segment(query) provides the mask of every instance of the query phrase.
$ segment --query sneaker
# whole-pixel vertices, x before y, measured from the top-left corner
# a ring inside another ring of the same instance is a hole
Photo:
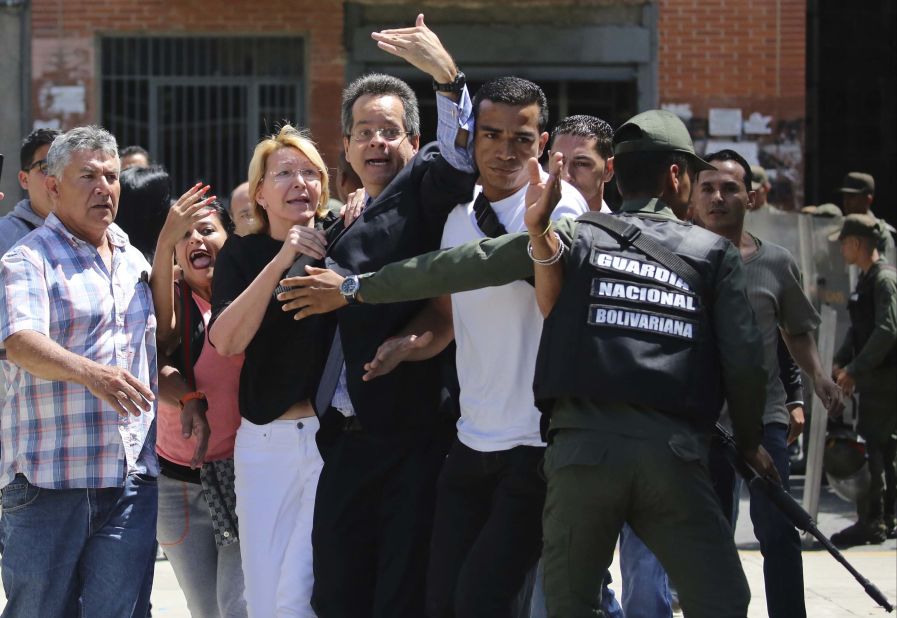
[[[879,522],[871,524],[867,524],[862,522],[858,522],[831,536],[831,541],[835,546],[844,548],[854,546],[869,544],[878,544],[882,543],[886,540],[887,536],[884,524]]]

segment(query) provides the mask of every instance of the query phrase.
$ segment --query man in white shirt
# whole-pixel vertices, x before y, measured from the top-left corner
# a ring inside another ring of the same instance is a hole
[[[532,285],[522,280],[507,285],[456,294],[436,304],[443,309],[445,322],[453,327],[457,353],[461,416],[457,424],[458,433],[439,478],[436,510],[427,580],[427,610],[429,616],[513,616],[518,595],[541,552],[541,519],[546,487],[538,472],[545,445],[539,433],[540,414],[535,406],[531,387],[542,321]],[[480,174],[473,201],[458,205],[448,216],[440,246],[446,248],[484,237],[524,230],[525,197],[530,180],[525,162],[541,155],[547,143],[547,102],[541,89],[534,83],[516,77],[503,77],[485,83],[471,105],[475,123],[472,161],[467,150],[441,138],[440,147],[455,166],[476,164]],[[397,358],[416,360],[439,352],[446,344],[445,337],[423,337],[429,343],[408,357],[398,350],[401,340],[387,342],[371,365],[371,378],[394,366]],[[585,200],[571,185],[564,183],[561,201],[552,216],[577,216],[589,210]],[[469,98],[464,93],[453,116],[464,126],[472,124]]]
[[[540,414],[535,406],[531,387],[542,321],[532,285],[522,280],[507,285],[451,295],[451,316],[457,349],[461,415],[457,425],[458,434],[440,475],[427,587],[428,610],[431,616],[511,616],[516,595],[541,554],[541,519],[546,486],[538,474],[545,446],[539,431]],[[476,124],[473,153],[480,175],[474,201],[458,206],[450,213],[443,232],[442,249],[484,237],[524,230],[525,197],[529,181],[525,162],[531,157],[540,156],[547,143],[547,100],[538,85],[519,78],[505,77],[490,81],[479,90],[473,103]],[[571,185],[565,185],[554,217],[578,215],[588,211],[584,199]]]

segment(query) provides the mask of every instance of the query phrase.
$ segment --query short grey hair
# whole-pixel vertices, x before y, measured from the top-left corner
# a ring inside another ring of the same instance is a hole
[[[374,73],[357,78],[344,89],[342,97],[341,119],[343,134],[349,137],[354,123],[352,108],[355,102],[361,97],[366,95],[377,96],[395,96],[403,103],[404,113],[403,121],[405,130],[409,132],[411,136],[418,136],[420,132],[420,117],[417,99],[414,92],[407,83],[400,79],[389,75]]]
[[[111,156],[118,157],[118,148],[116,139],[111,133],[99,126],[91,125],[75,128],[56,137],[48,150],[47,161],[48,175],[60,178],[64,169],[69,163],[74,152],[83,150],[92,151],[100,151]]]

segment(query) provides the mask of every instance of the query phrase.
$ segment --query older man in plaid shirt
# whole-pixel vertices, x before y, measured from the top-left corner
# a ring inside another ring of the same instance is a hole
[[[27,236],[0,260],[0,331],[9,359],[2,364],[10,388],[0,410],[0,486],[2,490],[4,550],[1,575],[8,601],[2,616],[33,617],[66,616],[145,617],[152,575],[157,505],[155,438],[155,395],[157,388],[155,319],[147,276],[149,265],[113,221],[118,208],[120,166],[115,138],[99,127],[82,127],[57,137],[48,152],[48,187],[56,207],[43,226]]]

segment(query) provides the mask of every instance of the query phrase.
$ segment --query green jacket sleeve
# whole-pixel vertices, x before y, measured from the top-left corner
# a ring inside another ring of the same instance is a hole
[[[870,337],[845,369],[852,377],[873,370],[880,366],[897,341],[897,282],[893,276],[879,268],[874,287],[875,327]]]
[[[834,363],[842,368],[846,367],[853,357],[853,347],[852,343],[854,336],[852,327],[848,327],[843,341],[841,345],[834,355]]]
[[[525,232],[474,241],[449,249],[439,250],[387,265],[375,273],[363,275],[360,279],[361,285],[360,291],[364,303],[377,304],[416,300],[487,287],[503,285],[533,276],[533,264],[527,253],[528,236]],[[575,221],[565,218],[553,223],[563,242],[569,246]]]
[[[762,431],[762,417],[765,405],[767,372],[764,368],[764,352],[762,338],[747,296],[745,277],[740,256],[734,246],[729,245],[718,272],[711,312],[727,401],[738,446],[743,450],[754,449],[760,442]]]

